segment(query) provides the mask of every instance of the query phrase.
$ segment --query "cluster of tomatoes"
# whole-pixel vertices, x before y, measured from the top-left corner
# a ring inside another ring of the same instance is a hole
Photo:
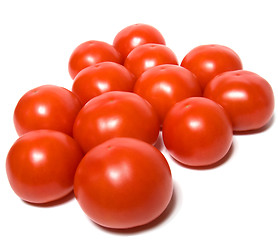
[[[268,82],[257,74],[242,69],[242,64],[238,55],[228,47],[217,45],[202,45],[191,50],[184,58],[180,66],[174,53],[165,44],[165,40],[159,31],[153,27],[145,24],[135,24],[125,28],[116,35],[112,45],[99,41],[84,42],[74,50],[69,60],[69,72],[73,80],[72,92],[62,87],[47,85],[41,86],[27,92],[19,101],[14,112],[14,122],[19,138],[12,146],[7,156],[6,169],[10,184],[16,194],[25,201],[36,203],[46,203],[63,197],[73,190],[76,198],[82,209],[94,222],[109,228],[130,228],[148,223],[160,215],[166,208],[172,196],[173,189],[172,176],[167,161],[161,152],[153,146],[161,130],[165,146],[174,159],[188,166],[207,166],[220,161],[228,152],[232,144],[233,132],[259,129],[268,123],[272,115],[274,107],[274,97],[272,89]]]

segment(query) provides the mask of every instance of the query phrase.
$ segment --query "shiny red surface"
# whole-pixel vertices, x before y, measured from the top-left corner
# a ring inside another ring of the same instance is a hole
[[[212,78],[225,71],[238,70],[242,69],[242,64],[240,59],[238,55],[231,49],[225,46],[214,44],[208,45],[202,45],[197,47],[193,49],[186,55],[182,61],[181,65],[189,70],[195,74],[200,83],[202,88],[204,89],[206,85]]]
[[[81,108],[81,104],[77,96],[68,90],[64,88],[52,85],[44,85],[33,89],[24,94],[17,104],[14,113],[14,125],[19,136],[25,133],[33,130],[42,129],[50,129],[60,131],[72,136],[72,128],[76,117]]]
[[[184,100],[176,104],[168,113],[165,119],[162,130],[164,143],[169,152],[175,159],[183,164],[190,166],[205,166],[213,164],[217,162],[223,158],[231,147],[233,134],[231,123],[223,108],[212,100],[201,97],[193,97]]]
[[[72,90],[79,98],[83,105],[91,99],[105,92],[112,91],[133,91],[135,80],[134,76],[123,66],[117,63],[111,62],[102,62],[86,68],[80,71],[75,78],[73,83]]]
[[[148,223],[160,215],[166,208],[171,198],[173,190],[173,186],[171,172],[168,164],[164,156],[156,148],[151,145],[136,139],[126,138],[115,138],[97,146],[87,153],[79,165],[75,176],[74,185],[74,190],[76,198],[84,212],[95,222],[103,226],[111,228],[129,228],[139,226]]]
[[[174,104],[186,98],[196,96],[201,96],[202,94],[201,88],[196,78],[191,72],[184,68],[176,65],[164,64],[152,68],[144,72],[136,82],[134,89],[134,92],[138,94],[147,100],[153,106],[159,117],[161,125],[162,124],[167,113]]]
[[[135,24],[127,27],[121,30],[115,37],[113,42],[113,46],[119,51],[124,59],[127,57],[127,56],[134,48],[147,43],[165,44],[165,41],[161,33],[155,28],[149,25],[145,24]]]
[[[158,65],[167,64],[171,64],[178,65],[178,61],[176,56],[172,50],[164,45],[159,44],[155,44],[149,43],[150,44],[145,44],[137,47],[131,51],[125,60],[124,65],[128,70],[132,72],[135,76],[137,78],[145,71],[148,69]]]
[[[274,93],[269,83],[263,78],[253,72],[241,70],[224,73],[214,78],[207,86],[204,92],[204,96],[222,105],[228,114],[232,122],[234,131],[245,131],[257,129],[263,127],[270,119],[273,113],[274,107]]]
[[[87,67],[95,64],[101,62],[109,61],[118,63],[122,63],[124,61],[123,60],[119,52],[111,45],[105,42],[93,40],[91,40],[83,43],[76,47],[71,55],[69,60],[68,67],[69,73],[72,79],[74,79],[77,74],[78,73],[83,69]]]
[[[159,120],[152,106],[145,100],[136,94],[127,92],[117,91],[108,92],[94,98],[85,105],[79,113],[74,124],[73,131],[73,136],[79,143],[85,152],[89,151],[93,147],[113,137],[133,137],[147,142],[152,144],[156,142],[159,132]]]
[[[6,165],[6,170],[10,185],[16,194],[23,200],[34,203],[45,203],[56,200],[70,193],[73,189],[73,182],[76,169],[83,156],[81,149],[77,143],[70,137],[63,133],[51,130],[36,130],[25,134],[16,141],[11,148],[7,156]]]

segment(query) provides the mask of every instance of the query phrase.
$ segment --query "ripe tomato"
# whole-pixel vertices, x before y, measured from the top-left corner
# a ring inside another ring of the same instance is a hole
[[[80,71],[76,76],[72,87],[72,91],[78,96],[80,100],[83,105],[88,101],[94,97],[99,95],[105,92],[118,90],[119,91],[133,91],[135,80],[134,76],[123,66],[117,63],[111,62],[102,62],[86,68]]]
[[[201,96],[202,94],[201,88],[195,76],[188,70],[182,67],[176,65],[166,64],[157,66],[156,66],[147,70],[140,76],[135,85],[134,92],[147,100],[154,107],[159,117],[161,125],[162,124],[167,113],[172,106],[179,101],[189,97],[197,96]]]
[[[139,140],[130,138],[113,138],[97,146],[89,151],[82,160],[77,169],[74,181],[74,190],[76,198],[81,207],[88,217],[98,224],[111,228],[129,228],[139,226],[147,223],[153,220],[161,214],[166,208],[172,196],[173,188],[171,172],[168,164],[161,152],[151,145]]]
[[[15,109],[14,114],[14,125],[19,136],[29,131],[40,129],[50,129],[60,131],[72,136],[72,129],[75,118],[82,106],[76,95],[64,88],[52,85],[44,85],[33,89],[24,94],[18,103]]]
[[[202,45],[197,47],[193,49],[186,55],[182,61],[181,66],[186,68],[195,74],[201,85],[204,90],[206,85],[212,78],[221,73],[227,71],[238,70],[242,69],[242,64],[240,59],[238,55],[231,49],[225,46],[212,44],[210,45]]]
[[[169,111],[165,119],[162,130],[164,143],[170,154],[178,161],[189,166],[205,166],[215,163],[224,157],[228,151],[232,143],[232,137],[233,135],[232,126],[229,119],[224,110],[221,106],[209,99],[201,97],[191,97],[193,98],[188,98],[175,104],[173,108]]]
[[[37,130],[26,133],[15,142],[7,155],[6,166],[7,175],[11,186],[15,193],[23,200],[34,203],[44,203],[56,200],[70,193],[73,189],[73,182],[76,169],[83,156],[81,149],[74,139],[63,133],[51,130]]]
[[[123,60],[119,52],[111,45],[105,42],[93,40],[82,43],[78,46],[73,52],[70,57],[68,65],[68,68],[70,76],[74,79],[78,72],[87,67],[95,64],[101,62],[109,61],[119,63],[123,63]]]
[[[270,119],[273,113],[274,107],[274,94],[270,85],[266,80],[255,73],[243,70],[234,71],[226,72],[217,76],[211,81],[210,81],[205,89],[204,94],[205,97],[209,98],[223,106],[232,121],[234,131],[244,131],[257,129],[263,127]]]
[[[127,27],[121,30],[115,37],[113,42],[113,46],[119,51],[124,59],[125,59],[130,52],[136,47],[147,43],[165,44],[165,41],[161,33],[155,28],[149,25],[145,24],[135,24]]]
[[[160,126],[158,118],[154,110],[150,104],[135,93],[116,91],[104,93],[90,100],[81,110],[78,115],[74,124],[73,131],[74,138],[75,138],[86,153],[88,151],[93,147],[113,137],[132,137],[137,138],[152,144],[155,143],[159,133]]]
[[[137,47],[132,50],[129,54],[125,60],[124,64],[126,68],[132,72],[135,76],[137,78],[146,70],[152,67],[163,64],[173,64],[178,65],[178,61],[176,56],[173,51],[164,45],[148,43]]]

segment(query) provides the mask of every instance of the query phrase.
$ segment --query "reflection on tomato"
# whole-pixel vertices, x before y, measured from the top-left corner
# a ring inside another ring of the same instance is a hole
[[[127,138],[113,138],[97,146],[88,152],[82,160],[76,172],[74,183],[74,190],[76,198],[85,213],[95,222],[103,226],[111,228],[129,228],[139,226],[147,223],[153,220],[161,214],[167,206],[172,196],[173,188],[171,172],[168,164],[162,153],[153,146],[137,139]]]
[[[42,129],[50,129],[60,131],[72,136],[72,128],[76,117],[82,106],[77,96],[68,90],[64,88],[52,85],[44,85],[33,89],[24,94],[23,96],[19,101],[15,109],[14,114],[14,122],[17,133],[20,135],[33,130]]]
[[[186,68],[195,74],[201,85],[204,90],[206,85],[211,79],[217,75],[226,71],[238,70],[242,69],[242,64],[240,59],[238,55],[231,49],[225,46],[213,44],[209,45],[202,45],[197,47],[193,49],[186,55],[182,61],[181,66]]]
[[[182,67],[175,65],[168,64],[164,64],[151,68],[143,73],[136,82],[134,92],[147,100],[153,106],[157,113],[160,119],[160,123],[162,124],[167,113],[172,106],[179,101],[189,97],[197,96],[201,96],[202,94],[201,88],[195,76],[188,70]]]
[[[149,43],[150,44],[145,44],[137,47],[132,50],[127,57],[124,63],[124,66],[135,75],[137,79],[142,73],[148,69],[158,65],[167,64],[171,64],[178,65],[178,61],[176,56],[172,50],[164,45],[159,44],[155,44]]]
[[[209,99],[201,97],[192,97],[176,103],[172,109],[168,112],[163,125],[163,137],[164,143],[169,152],[175,159],[183,164],[190,166],[204,166],[213,164],[222,159],[229,150],[232,143],[233,132],[231,123],[223,108],[218,104]]]
[[[37,130],[26,133],[15,142],[7,155],[6,166],[7,175],[11,186],[15,193],[23,200],[34,203],[44,203],[56,200],[70,193],[73,189],[73,182],[76,169],[83,156],[81,149],[74,139],[63,133],[51,130]]]
[[[118,91],[114,91],[105,93],[90,100],[81,110],[78,115],[74,124],[73,131],[74,138],[75,138],[86,153],[88,151],[93,147],[113,137],[133,137],[147,142],[152,144],[156,142],[159,132],[160,126],[158,118],[152,106],[145,100],[136,94],[134,93]]]
[[[111,45],[105,42],[93,40],[91,40],[83,43],[76,47],[70,57],[68,65],[68,68],[70,76],[71,76],[73,80],[77,74],[83,69],[87,67],[95,64],[101,62],[109,61],[118,63],[122,64],[123,60],[119,52]]]
[[[124,59],[127,57],[127,56],[134,48],[147,43],[165,44],[165,41],[161,33],[155,28],[149,25],[145,24],[133,24],[121,30],[115,37],[113,42],[113,46],[119,51]]]
[[[218,103],[226,110],[232,122],[234,131],[244,131],[257,129],[263,127],[270,119],[273,113],[274,107],[274,94],[270,85],[266,80],[253,72],[243,70],[233,71],[223,73],[211,80],[205,89],[204,94],[205,97],[209,98]]]
[[[102,62],[86,68],[80,71],[76,76],[72,87],[72,91],[78,96],[80,100],[83,105],[88,101],[94,97],[99,95],[105,92],[112,91],[132,91],[134,86],[135,80],[134,76],[123,66],[117,63],[111,62]]]

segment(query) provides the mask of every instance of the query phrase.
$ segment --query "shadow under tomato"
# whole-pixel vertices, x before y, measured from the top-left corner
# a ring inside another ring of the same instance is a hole
[[[217,162],[216,163],[205,166],[191,166],[184,164],[183,164],[171,156],[171,157],[176,163],[182,167],[189,168],[187,169],[200,170],[207,170],[216,168],[224,164],[230,159],[233,154],[234,150],[235,146],[234,148],[235,143],[233,142],[229,150],[225,156]]]
[[[157,227],[170,218],[170,217],[173,213],[177,207],[178,201],[181,201],[177,199],[179,198],[177,195],[177,188],[174,183],[173,193],[170,201],[167,207],[161,215],[152,221],[144,225],[136,227],[125,229],[115,229],[109,228],[99,225],[95,223],[91,220],[91,222],[97,226],[99,228],[107,232],[108,232],[125,235],[136,234],[136,233],[146,231]]]
[[[154,147],[156,147],[159,151],[163,150],[164,146],[162,135],[162,132],[160,132],[157,139],[156,144],[155,142]]]
[[[71,192],[67,195],[61,198],[50,202],[44,203],[36,203],[28,202],[24,200],[22,200],[25,204],[30,205],[36,207],[46,208],[53,207],[57,206],[62,205],[74,199],[75,198],[74,193],[73,191]]]
[[[267,130],[274,124],[275,120],[275,116],[273,115],[267,124],[262,127],[258,129],[245,131],[234,131],[234,135],[249,135],[261,133]]]

